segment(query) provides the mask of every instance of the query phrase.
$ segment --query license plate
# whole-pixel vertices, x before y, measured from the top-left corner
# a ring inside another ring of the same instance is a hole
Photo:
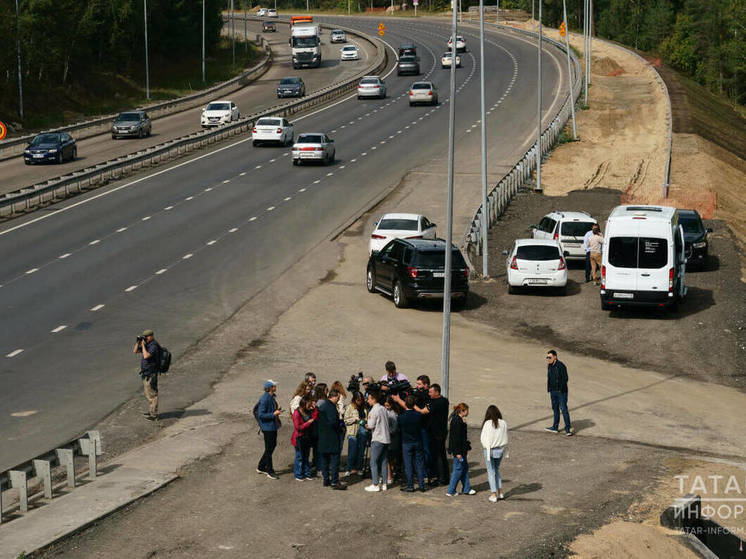
[[[307,158],[312,159],[310,158],[315,158],[315,154],[313,153],[301,153],[301,158]]]
[[[33,158],[35,158],[39,159],[44,157],[44,155],[42,154],[33,154]]]
[[[613,297],[619,299],[633,299],[633,294],[631,293],[615,293],[617,292],[613,293]]]
[[[443,272],[433,272],[433,277],[436,278],[444,278],[445,273]]]
[[[547,280],[543,279],[529,279],[527,284],[534,285],[543,285],[547,284]]]

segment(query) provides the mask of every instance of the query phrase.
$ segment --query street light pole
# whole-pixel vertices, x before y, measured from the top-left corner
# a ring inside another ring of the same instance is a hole
[[[451,286],[452,262],[452,247],[454,172],[455,128],[456,84],[456,57],[457,53],[456,40],[458,25],[457,20],[458,0],[453,0],[451,60],[450,78],[449,117],[449,139],[446,212],[446,239],[444,281],[443,322],[441,368],[441,373],[444,392],[444,396],[449,397],[450,338]]]
[[[143,0],[144,6],[144,28],[145,50],[145,61],[146,83],[146,99],[150,100],[149,73],[148,46],[148,35],[147,12],[147,0]]]
[[[567,19],[566,6],[566,0],[563,0],[563,19],[565,27],[566,54],[568,70],[568,76],[572,76],[570,58],[569,35],[569,23]],[[567,81],[569,85],[570,103],[572,120],[573,134],[573,139],[577,140],[577,134],[574,104],[575,106],[575,100],[573,96],[573,91],[572,78]]]
[[[22,81],[22,68],[20,42],[20,30],[19,7],[19,0],[15,0],[16,16],[16,27],[17,35],[16,39],[17,53],[18,77],[19,99],[19,115],[22,120],[24,117],[23,100]]]
[[[248,45],[247,24],[247,6],[248,0],[244,0],[244,34],[245,52],[248,53]]]
[[[202,69],[202,80],[204,84],[206,82],[206,78],[205,55],[206,54],[205,47],[205,4],[206,0],[202,0],[202,59],[201,63]]]
[[[538,87],[537,94],[538,100],[537,107],[537,140],[536,144],[537,148],[536,157],[536,184],[535,191],[542,191],[541,180],[541,159],[542,155],[541,144],[542,120],[542,46],[543,40],[542,17],[542,0],[538,0],[538,24],[539,28],[538,41]]]
[[[231,25],[232,47],[232,66],[235,67],[235,28],[234,5],[234,0],[231,0],[230,4],[231,20]]]
[[[583,83],[584,87],[584,103],[587,107],[588,101],[588,34],[589,22],[588,13],[589,0],[584,0],[584,25],[583,29],[584,47],[583,55],[584,59],[584,79]]]
[[[499,0],[497,0],[496,5],[496,25],[499,24]]]
[[[481,131],[482,195],[481,231],[482,241],[482,274],[484,278],[489,278],[488,259],[488,224],[489,222],[487,198],[487,165],[486,142],[486,119],[485,96],[485,69],[484,40],[484,9],[483,0],[480,0],[480,83],[481,105]]]

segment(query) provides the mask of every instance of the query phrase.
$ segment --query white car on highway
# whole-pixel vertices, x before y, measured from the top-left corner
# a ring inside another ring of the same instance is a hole
[[[409,105],[412,106],[418,103],[426,103],[432,105],[438,105],[438,94],[437,89],[434,83],[429,81],[422,81],[420,82],[416,82],[411,85],[409,91]]]
[[[371,235],[369,243],[369,255],[379,251],[390,241],[395,238],[414,239],[425,239],[434,240],[437,236],[437,231],[436,224],[432,223],[424,216],[419,214],[401,213],[389,213],[382,216],[380,220],[375,223],[375,228]]]
[[[240,112],[237,106],[233,101],[227,100],[210,102],[202,111],[201,116],[201,126],[205,128],[217,126],[229,123],[240,119]]]
[[[510,293],[514,293],[516,288],[523,287],[545,287],[558,288],[564,293],[567,282],[567,265],[557,241],[551,240],[527,239],[517,239],[513,244],[510,250],[502,252],[506,257],[507,279]]]
[[[257,15],[261,17],[263,16],[267,16],[268,10],[265,8],[260,8],[257,13]]]
[[[457,34],[456,39],[456,48],[457,52],[464,52],[466,49],[466,43],[463,37]],[[453,44],[452,37],[450,37],[448,41],[448,48],[451,49]]]
[[[334,140],[329,138],[325,133],[318,132],[314,133],[306,133],[300,134],[292,148],[292,159],[294,166],[308,161],[321,162],[326,165],[333,163],[335,159],[335,153]]]
[[[344,30],[335,29],[331,31],[330,38],[330,43],[346,43],[346,34]]]
[[[442,68],[450,68],[452,61],[452,52],[448,52],[444,53],[441,59],[441,64]],[[461,58],[457,53],[456,58],[456,68],[461,67]]]
[[[360,56],[358,47],[352,45],[349,45],[342,47],[340,53],[342,61],[349,60],[359,60]]]
[[[294,138],[294,128],[292,124],[285,119],[280,117],[261,117],[255,124],[252,133],[252,143],[254,147],[267,143],[273,143],[285,146],[292,145]]]
[[[271,8],[267,10],[266,17],[274,18],[278,18],[278,13],[276,9]]]
[[[357,98],[360,99],[366,97],[377,97],[383,99],[386,97],[386,87],[384,81],[377,76],[365,76],[360,81],[357,90]]]

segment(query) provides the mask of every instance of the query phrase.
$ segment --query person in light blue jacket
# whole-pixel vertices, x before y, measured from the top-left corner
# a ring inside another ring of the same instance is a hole
[[[264,437],[265,449],[257,467],[257,473],[263,474],[267,475],[270,479],[279,479],[274,470],[272,460],[272,456],[277,443],[277,432],[280,425],[279,415],[283,412],[276,401],[277,384],[271,380],[267,380],[264,384],[264,393],[259,401],[257,411],[257,418],[260,429]]]

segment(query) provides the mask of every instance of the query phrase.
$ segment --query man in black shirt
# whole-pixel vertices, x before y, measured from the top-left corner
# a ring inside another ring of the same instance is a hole
[[[429,466],[431,487],[442,485],[448,485],[450,479],[448,461],[445,447],[448,429],[449,402],[447,398],[441,395],[441,387],[437,384],[432,384],[429,389],[430,402],[428,407],[429,415],[428,435],[430,444],[430,462]],[[437,476],[437,481],[433,479]]]
[[[425,416],[414,410],[415,400],[414,395],[408,395],[404,403],[405,409],[397,418],[402,444],[402,450],[406,479],[406,487],[401,487],[402,491],[414,492],[413,481],[415,470],[417,475],[419,491],[425,492],[425,469],[424,452],[422,436],[422,421]]]
[[[550,395],[550,400],[553,411],[553,425],[544,429],[553,433],[559,433],[560,410],[564,419],[565,429],[565,433],[568,437],[573,435],[569,413],[567,406],[568,396],[568,375],[566,366],[558,359],[556,350],[548,350],[546,357],[547,363],[547,391]]]
[[[145,396],[149,403],[149,412],[143,414],[149,420],[156,420],[158,417],[158,378],[160,359],[160,347],[155,339],[153,330],[148,329],[143,332],[142,336],[139,336],[133,349],[133,354],[142,353],[140,374],[143,381],[144,392]]]

